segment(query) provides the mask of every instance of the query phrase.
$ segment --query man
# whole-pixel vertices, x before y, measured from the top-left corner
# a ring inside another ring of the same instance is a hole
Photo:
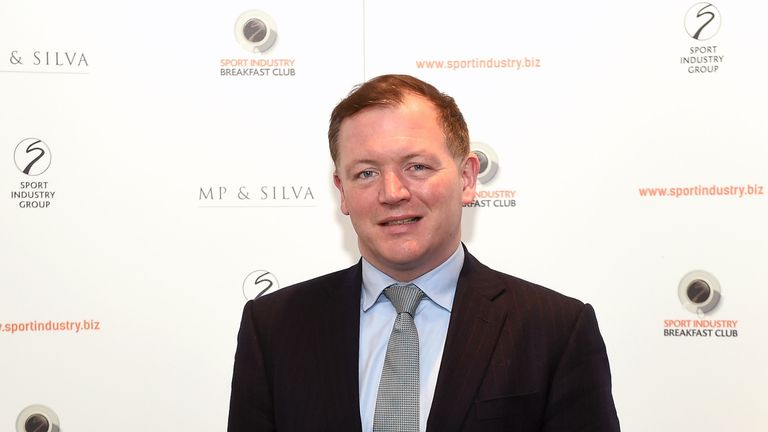
[[[469,150],[468,129],[453,99],[428,84],[410,76],[389,75],[374,78],[356,89],[333,110],[329,130],[330,153],[335,164],[334,183],[339,191],[341,212],[349,216],[358,237],[361,261],[347,269],[294,285],[246,304],[239,333],[232,386],[229,432],[285,431],[619,431],[619,425],[611,393],[611,379],[605,347],[591,306],[491,269],[478,262],[460,243],[461,206],[474,200],[479,161]]]

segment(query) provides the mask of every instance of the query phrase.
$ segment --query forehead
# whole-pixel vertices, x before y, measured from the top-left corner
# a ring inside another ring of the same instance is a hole
[[[342,121],[339,131],[339,155],[342,159],[344,154],[358,150],[379,151],[385,151],[403,147],[407,147],[415,150],[420,147],[434,147],[439,146],[447,151],[443,128],[438,119],[437,109],[431,102],[421,96],[407,95],[401,104],[389,106],[380,106],[368,107]]]
[[[345,125],[362,122],[371,117],[379,117],[385,114],[397,115],[401,117],[399,120],[403,122],[410,122],[433,125],[437,126],[437,110],[432,102],[421,96],[406,93],[400,102],[396,102],[372,105],[363,109],[343,120],[340,129],[344,129]]]

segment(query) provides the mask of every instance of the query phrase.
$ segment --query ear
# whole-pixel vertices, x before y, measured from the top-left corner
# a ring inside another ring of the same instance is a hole
[[[470,152],[463,160],[463,161],[459,167],[463,184],[462,195],[462,204],[468,204],[474,201],[476,197],[476,186],[480,163],[478,157],[474,152]]]
[[[346,205],[344,189],[342,181],[338,174],[335,171],[333,174],[333,181],[336,188],[338,189],[340,198],[340,208],[341,212],[345,215],[350,215]]]

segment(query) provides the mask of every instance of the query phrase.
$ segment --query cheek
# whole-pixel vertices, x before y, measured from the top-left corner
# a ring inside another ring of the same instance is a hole
[[[423,198],[424,201],[429,203],[433,206],[439,206],[447,208],[455,205],[462,200],[462,189],[457,187],[457,184],[453,182],[440,182],[439,184],[433,185],[422,189],[420,194]]]
[[[372,210],[369,197],[363,191],[347,190],[345,196],[344,205],[351,216],[361,217]]]

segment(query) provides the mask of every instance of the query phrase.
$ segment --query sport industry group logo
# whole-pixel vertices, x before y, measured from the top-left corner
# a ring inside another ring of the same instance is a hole
[[[35,138],[26,138],[17,144],[14,153],[14,161],[18,169],[24,174],[32,176],[36,176],[42,174],[49,168],[51,161],[51,152],[46,143],[39,139]]]
[[[36,177],[42,175],[49,169],[52,160],[50,147],[39,138],[26,138],[17,144],[14,150],[14,162],[17,168],[25,177]],[[27,179],[18,182],[18,190],[11,190],[11,198],[18,201],[19,208],[33,208],[44,209],[50,207],[56,192],[51,190],[48,181],[31,181]]]
[[[242,292],[246,300],[255,299],[279,289],[280,285],[275,275],[268,271],[264,270],[257,270],[248,274],[244,280],[242,286]]]
[[[688,10],[685,17],[685,27],[686,31],[691,38],[701,41],[709,40],[716,35],[719,31],[721,23],[721,18],[720,13],[716,7],[710,3],[697,3]]]
[[[685,31],[692,39],[703,42],[714,38],[719,31],[721,24],[721,16],[719,11],[713,4],[701,2],[695,4],[689,8],[685,15],[684,24]],[[686,55],[680,57],[680,63],[686,65],[688,74],[707,74],[717,72],[724,60],[721,47],[717,45],[690,46]]]

